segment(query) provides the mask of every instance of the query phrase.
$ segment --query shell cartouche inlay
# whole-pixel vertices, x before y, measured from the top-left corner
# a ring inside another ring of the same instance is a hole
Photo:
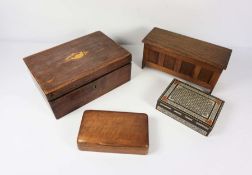
[[[78,60],[82,58],[88,54],[88,51],[82,51],[75,53],[71,53],[69,56],[64,59],[65,61],[66,62],[74,60]]]

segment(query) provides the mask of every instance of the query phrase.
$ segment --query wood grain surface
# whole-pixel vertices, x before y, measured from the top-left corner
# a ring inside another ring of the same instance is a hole
[[[117,112],[111,111],[105,111],[89,110],[84,112],[77,140],[78,148],[81,150],[89,151],[108,152],[120,153],[141,154],[147,154],[149,146],[148,127],[148,117],[146,114],[142,113]]]
[[[173,75],[191,82],[201,86],[208,89],[208,92],[211,92],[216,84],[223,70],[226,69],[231,55],[232,50],[219,46],[203,41],[195,39],[158,28],[154,28],[143,40],[144,44],[144,51],[143,56],[142,67],[146,66],[154,68]]]
[[[57,119],[63,116],[100,96],[113,89],[130,80],[131,74],[131,54],[117,44],[111,39],[100,31],[98,31],[52,48],[24,58],[24,61],[49,102],[54,114]]]
[[[172,32],[158,28],[155,27],[143,40],[144,43],[154,45],[160,47],[164,48],[163,49],[178,55],[200,61],[221,69],[226,69],[226,66],[227,67],[232,50],[229,49],[224,47],[220,46],[196,39],[183,35]]]
[[[99,31],[71,41],[52,48],[24,58],[24,60],[29,69],[38,83],[48,99],[48,100],[52,100],[61,96],[83,85],[86,84],[103,75],[127,64],[131,61],[131,54],[127,51],[121,47],[103,33]],[[79,57],[82,55],[81,52],[83,53],[83,57]]]
[[[72,111],[97,98],[111,90],[125,83],[130,80],[131,76],[131,64],[128,64],[118,69],[106,74],[103,76],[91,82],[72,91],[61,97],[51,101],[49,101],[51,107],[56,118],[58,119]]]

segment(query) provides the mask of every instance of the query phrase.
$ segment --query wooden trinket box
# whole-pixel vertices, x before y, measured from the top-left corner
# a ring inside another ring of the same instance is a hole
[[[148,116],[143,113],[115,112],[111,111],[103,111],[89,110],[84,112],[82,119],[78,136],[77,141],[78,149],[88,151],[109,152],[118,153],[141,154],[147,154],[149,145],[148,126]]]
[[[59,118],[104,94],[130,80],[131,74],[131,54],[117,44],[103,33],[99,31],[52,48],[24,58],[24,61],[45,95],[53,111],[56,118]]]
[[[150,67],[155,68],[199,85],[207,89],[211,92],[217,82],[219,77],[224,69],[226,69],[231,55],[232,50],[212,44],[202,41],[178,34],[158,28],[154,28],[143,40],[144,46],[144,51],[143,56],[142,67],[146,66]]]
[[[204,93],[198,89],[191,86],[178,80],[174,79],[160,97],[157,102],[156,109],[178,121],[196,131],[206,136],[210,133],[213,128],[216,121],[224,103],[222,100],[211,95]]]

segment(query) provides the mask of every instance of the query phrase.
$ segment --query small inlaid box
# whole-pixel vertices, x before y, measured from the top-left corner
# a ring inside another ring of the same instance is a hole
[[[77,145],[80,150],[88,151],[107,152],[117,153],[140,154],[147,154],[149,146],[148,121],[148,116],[143,113],[115,112],[111,111],[106,111],[88,110],[84,112],[81,123],[77,140]]]
[[[189,85],[178,80],[174,79],[160,97],[157,102],[156,109],[178,121],[196,131],[206,136],[210,133],[213,128],[216,121],[224,103],[222,100],[211,95],[209,95]]]

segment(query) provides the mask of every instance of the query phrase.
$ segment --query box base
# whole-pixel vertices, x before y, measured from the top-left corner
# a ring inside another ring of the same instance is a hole
[[[188,127],[201,134],[205,136],[208,136],[211,130],[203,130],[203,129],[198,127],[185,119],[182,118],[177,116],[177,115],[168,110],[167,108],[163,107],[161,106],[163,105],[158,104],[156,108],[158,110],[168,116],[183,124]]]
[[[146,147],[119,147],[107,146],[103,145],[105,146],[98,145],[100,146],[91,145],[93,146],[86,146],[79,144],[78,145],[79,150],[84,151],[90,151],[99,152],[114,153],[131,154],[137,154],[144,155],[148,154],[148,148]]]
[[[58,119],[80,107],[97,98],[101,96],[119,86],[125,83],[130,80],[131,76],[131,63],[130,63],[103,76],[87,84],[76,89],[71,92],[64,95],[52,101],[48,101],[51,107],[56,118],[57,119]]]

